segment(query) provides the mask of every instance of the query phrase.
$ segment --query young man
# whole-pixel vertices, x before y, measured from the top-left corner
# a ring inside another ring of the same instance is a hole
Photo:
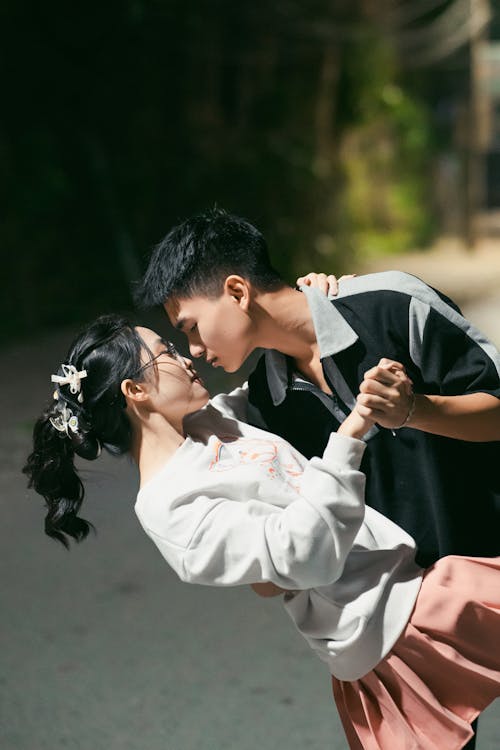
[[[366,412],[377,416],[377,425],[370,431],[362,468],[367,476],[367,502],[409,532],[418,542],[418,563],[426,568],[445,554],[494,556],[499,554],[500,474],[497,469],[500,435],[500,356],[494,347],[460,314],[454,303],[413,276],[398,272],[373,274],[342,281],[339,296],[330,301],[320,291],[303,286],[301,292],[288,286],[269,263],[265,239],[250,223],[217,209],[197,216],[172,229],[155,250],[136,295],[142,306],[163,304],[173,325],[186,334],[193,357],[205,356],[209,363],[234,373],[257,346],[266,350],[248,381],[249,419],[283,436],[308,457],[321,454],[329,437],[351,410],[357,396]]]
[[[358,398],[363,408],[379,422],[370,432],[361,469],[367,474],[366,502],[396,522],[414,537],[418,546],[417,562],[425,568],[446,554],[494,556],[499,554],[500,476],[496,466],[500,452],[500,356],[494,347],[462,316],[454,303],[413,276],[396,272],[369,275],[343,281],[337,298],[329,301],[323,293],[305,286],[299,291],[288,286],[269,263],[265,240],[257,229],[244,220],[215,209],[174,227],[156,248],[136,295],[140,306],[163,305],[173,325],[187,335],[191,354],[229,372],[236,371],[256,347],[266,349],[249,380],[248,419],[283,436],[306,456],[321,455],[331,431],[336,430]],[[474,748],[474,737],[467,747]]]

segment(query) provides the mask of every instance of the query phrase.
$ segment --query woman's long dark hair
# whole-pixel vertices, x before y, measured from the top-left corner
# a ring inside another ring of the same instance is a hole
[[[78,516],[84,495],[84,487],[74,465],[74,453],[88,460],[97,459],[102,447],[115,454],[122,454],[129,450],[131,439],[131,425],[125,412],[126,402],[121,390],[121,384],[124,379],[136,376],[141,371],[141,351],[146,347],[133,325],[123,317],[115,315],[105,315],[91,324],[74,340],[64,361],[65,365],[73,365],[79,371],[86,370],[87,376],[81,380],[81,403],[77,393],[73,394],[69,385],[56,385],[56,397],[47,407],[34,426],[32,451],[23,470],[29,479],[29,485],[45,498],[46,505],[45,532],[68,547],[68,536],[80,542],[88,535],[91,524]],[[77,430],[58,431],[51,421],[60,419],[63,408],[69,409],[78,422]]]

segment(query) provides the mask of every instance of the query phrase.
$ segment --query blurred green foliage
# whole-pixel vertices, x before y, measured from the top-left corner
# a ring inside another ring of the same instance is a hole
[[[433,126],[428,110],[401,76],[390,39],[373,23],[380,6],[363,0],[253,2],[157,0],[120,0],[41,4],[4,0],[0,9],[0,38],[3,104],[0,126],[0,164],[3,172],[1,242],[4,293],[0,299],[0,339],[85,319],[105,311],[131,307],[130,282],[140,274],[151,248],[174,223],[215,203],[254,222],[267,236],[275,263],[290,281],[305,270],[349,271],[366,254],[402,250],[428,239],[433,230],[431,189]]]
[[[425,244],[430,240],[434,227],[430,185],[433,152],[432,125],[426,106],[404,89],[398,79],[396,67],[389,46],[374,38],[365,53],[355,56],[356,63],[353,67],[353,87],[357,94],[357,117],[343,139],[340,155],[340,163],[345,179],[344,188],[338,198],[341,215],[337,237],[343,235],[358,259],[384,254],[396,253]]]

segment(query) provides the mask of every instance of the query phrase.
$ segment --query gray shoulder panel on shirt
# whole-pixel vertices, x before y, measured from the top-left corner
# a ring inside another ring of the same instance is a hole
[[[494,364],[500,378],[500,354],[496,348],[481,331],[449,305],[430,287],[417,277],[401,271],[388,271],[356,277],[339,283],[339,298],[372,291],[389,291],[402,293],[411,296],[409,315],[410,355],[415,364],[420,367],[420,355],[422,339],[426,321],[431,308],[437,312],[462,331],[480,347]]]

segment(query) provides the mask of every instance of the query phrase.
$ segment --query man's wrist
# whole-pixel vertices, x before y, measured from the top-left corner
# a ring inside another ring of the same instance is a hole
[[[411,422],[414,417],[416,409],[417,400],[416,395],[412,390],[410,397],[410,400],[408,408],[408,412],[406,417],[401,426],[402,427],[411,426]]]
[[[413,426],[411,423],[414,418],[417,404],[417,396],[412,389],[408,405],[408,410],[404,421],[391,429],[401,429],[401,428]]]
[[[426,431],[428,430],[432,421],[436,406],[435,401],[441,398],[438,396],[431,396],[424,394],[415,394],[415,400],[412,415],[406,422],[404,426]]]

